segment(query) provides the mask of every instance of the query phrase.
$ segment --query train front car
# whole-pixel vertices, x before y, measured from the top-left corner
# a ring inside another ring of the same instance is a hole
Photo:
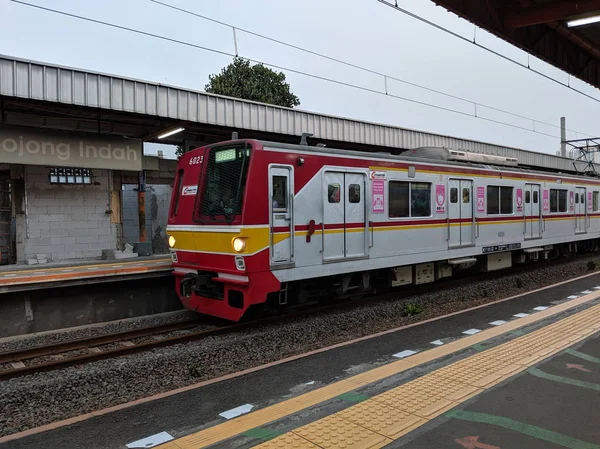
[[[269,267],[269,235],[267,165],[262,171],[260,164],[261,145],[254,141],[231,141],[197,149],[183,155],[178,164],[171,202],[167,232],[172,255],[177,292],[184,306],[201,313],[238,322],[251,305],[264,302],[268,293],[280,290],[280,283],[271,273]]]

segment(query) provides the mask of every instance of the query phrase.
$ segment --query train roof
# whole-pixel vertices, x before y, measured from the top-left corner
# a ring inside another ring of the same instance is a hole
[[[315,146],[285,143],[262,140],[244,139],[240,141],[255,141],[268,148],[286,149],[299,152],[324,153],[334,155],[342,155],[365,158],[371,157],[379,159],[396,161],[430,163],[440,163],[447,165],[485,169],[493,171],[507,171],[546,175],[550,173],[567,175],[577,177],[598,177],[597,172],[583,172],[583,167],[587,165],[586,161],[581,162],[581,170],[577,169],[574,162],[572,171],[565,171],[555,170],[543,167],[523,166],[514,158],[477,153],[450,149],[442,147],[425,147],[412,150],[406,150],[397,155],[387,152],[370,152],[332,148],[324,146]]]

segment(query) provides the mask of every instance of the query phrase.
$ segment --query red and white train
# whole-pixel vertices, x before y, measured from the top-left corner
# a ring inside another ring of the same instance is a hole
[[[399,156],[249,140],[236,140],[203,147],[184,154],[179,161],[170,209],[168,229],[177,291],[186,308],[237,322],[251,306],[266,303],[283,305],[317,297],[339,296],[375,288],[430,282],[452,275],[454,269],[477,264],[484,270],[494,270],[560,253],[597,248],[600,231],[600,180],[591,177],[522,169],[515,159],[436,148],[412,150]]]

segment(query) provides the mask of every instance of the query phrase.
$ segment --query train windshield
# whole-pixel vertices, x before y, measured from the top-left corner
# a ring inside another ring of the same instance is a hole
[[[250,146],[245,144],[235,146],[211,148],[207,156],[207,165],[199,210],[201,220],[209,219],[215,221],[232,221],[235,216],[241,214],[250,157]]]

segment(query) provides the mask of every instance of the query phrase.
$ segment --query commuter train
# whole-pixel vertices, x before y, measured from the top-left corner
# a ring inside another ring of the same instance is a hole
[[[238,322],[252,305],[282,307],[317,298],[330,298],[410,284],[420,284],[451,276],[454,271],[470,267],[488,271],[577,251],[597,249],[600,232],[599,178],[521,168],[516,159],[440,148],[422,148],[405,152],[400,156],[250,140],[235,140],[203,147],[184,154],[178,164],[167,226],[177,292],[184,306],[199,312]]]

